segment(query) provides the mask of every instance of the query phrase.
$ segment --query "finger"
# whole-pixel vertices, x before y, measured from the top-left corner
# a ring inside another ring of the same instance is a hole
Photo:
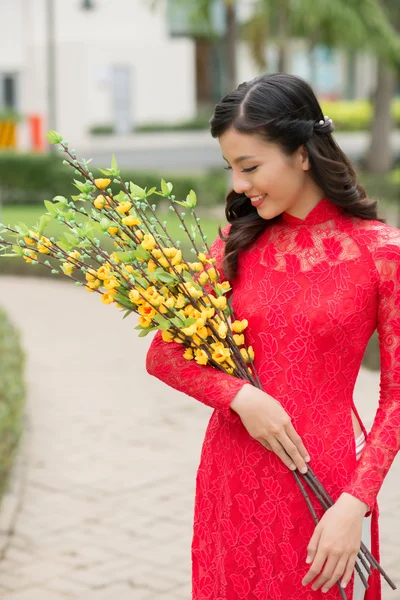
[[[296,470],[296,466],[292,459],[290,458],[283,447],[280,443],[276,438],[271,438],[268,442],[270,446],[272,451],[279,457],[286,466],[292,470]]]
[[[322,569],[326,559],[326,555],[319,547],[319,543],[321,535],[321,531],[317,526],[307,548],[307,558],[306,562],[309,564],[312,563],[310,568],[303,580],[302,582],[305,586],[318,576]]]
[[[309,462],[310,456],[308,452],[303,443],[302,439],[293,426],[291,422],[290,424],[286,426],[286,429],[288,436],[297,448],[303,459],[307,462]]]
[[[330,590],[339,580],[342,576],[346,569],[346,564],[347,566],[348,561],[347,557],[343,557],[338,560],[336,567],[332,576],[323,586],[322,591],[325,592]]]
[[[355,564],[357,556],[357,554],[352,554],[348,560],[347,565],[341,580],[341,584],[342,588],[345,588],[348,584],[354,572]]]
[[[259,440],[262,445],[266,448],[271,451],[272,449],[270,445],[267,441],[263,440]]]
[[[317,580],[313,582],[312,589],[314,591],[318,589],[323,585],[325,589],[325,584],[331,579],[333,578],[333,575],[338,564],[338,556],[333,555],[329,555],[327,560],[321,573]],[[345,566],[348,560],[345,560]]]
[[[280,443],[283,447],[286,452],[290,457],[295,464],[298,470],[304,474],[307,470],[307,466],[303,458],[296,447],[285,432],[282,432],[277,438]]]

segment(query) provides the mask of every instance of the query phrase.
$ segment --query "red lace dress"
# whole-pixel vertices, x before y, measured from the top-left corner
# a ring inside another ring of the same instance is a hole
[[[372,552],[379,559],[377,494],[400,445],[400,231],[377,221],[366,221],[350,216],[324,198],[303,220],[285,213],[262,233],[255,243],[240,255],[237,276],[233,282],[232,302],[236,318],[249,320],[245,341],[255,349],[255,365],[264,390],[284,405],[311,456],[311,465],[335,501],[344,490],[365,502],[372,513]],[[164,382],[214,408],[205,435],[197,477],[192,551],[194,600],[312,600],[341,598],[337,584],[325,594],[301,583],[309,568],[305,563],[307,546],[314,530],[314,524],[292,474],[275,455],[250,436],[230,404],[244,382],[229,375],[184,359],[181,346],[175,343],[165,343],[157,332],[147,355],[147,371]],[[368,437],[354,404],[353,390],[368,340],[377,327],[379,335],[381,358],[381,384],[379,408]],[[360,421],[368,442],[360,459],[356,461],[352,409]],[[370,577],[366,600],[381,599],[380,577],[375,569]],[[211,248],[220,269],[225,245],[218,238]],[[353,597],[353,577],[345,592],[349,600]],[[313,501],[318,516],[323,514],[317,501]]]

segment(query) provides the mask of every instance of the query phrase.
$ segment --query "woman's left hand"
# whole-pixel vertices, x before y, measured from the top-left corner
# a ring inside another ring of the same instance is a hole
[[[312,564],[302,583],[306,585],[319,576],[312,585],[312,589],[316,590],[323,586],[322,591],[327,591],[336,584],[341,577],[343,589],[348,583],[353,573],[357,555],[360,550],[363,518],[368,510],[368,506],[350,494],[343,493],[334,505],[327,510],[316,527],[307,549],[308,553],[307,562]]]

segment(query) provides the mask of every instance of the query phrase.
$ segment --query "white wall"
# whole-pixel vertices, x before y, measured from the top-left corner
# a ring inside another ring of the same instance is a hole
[[[84,142],[90,125],[113,122],[113,88],[109,69],[122,64],[130,68],[132,75],[131,113],[133,122],[137,124],[154,121],[172,121],[189,118],[195,113],[194,44],[190,39],[169,39],[165,14],[165,0],[160,0],[156,11],[150,10],[150,0],[95,0],[95,10],[81,10],[82,0],[53,0],[55,13],[56,51],[56,63],[57,129],[75,145]],[[24,114],[41,113],[45,120],[44,130],[48,130],[48,87],[46,52],[46,0],[0,0],[0,21],[3,25],[0,40],[0,70],[18,70],[22,76],[20,111]]]

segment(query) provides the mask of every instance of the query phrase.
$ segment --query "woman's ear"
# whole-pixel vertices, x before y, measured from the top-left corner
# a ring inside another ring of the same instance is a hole
[[[311,168],[308,151],[307,150],[303,144],[299,149],[299,158],[301,167],[303,171],[307,171]]]

